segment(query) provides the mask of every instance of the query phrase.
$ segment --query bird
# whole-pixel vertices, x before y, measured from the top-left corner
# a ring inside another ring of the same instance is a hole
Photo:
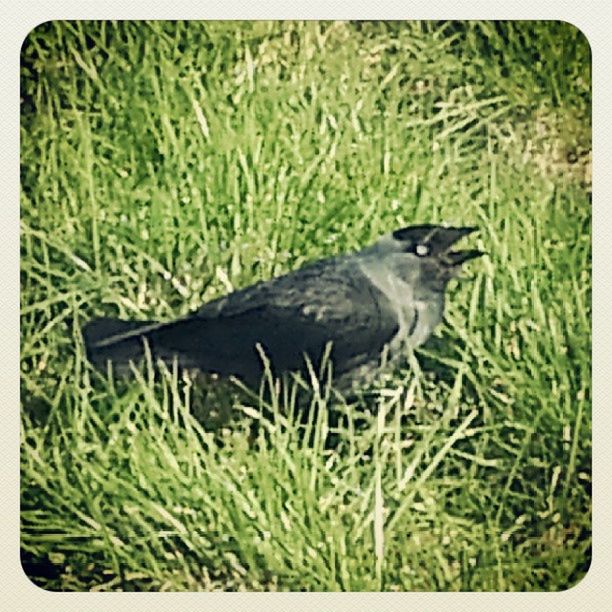
[[[333,382],[340,389],[352,388],[372,379],[384,364],[389,367],[408,351],[424,344],[443,319],[446,287],[450,280],[459,275],[463,263],[484,254],[478,249],[452,250],[456,242],[475,231],[477,227],[455,227],[436,224],[421,224],[404,227],[386,234],[361,250],[317,260],[289,273],[256,283],[208,302],[186,316],[166,322],[100,318],[87,322],[82,329],[87,358],[97,369],[106,369],[111,362],[114,373],[130,372],[130,363],[137,364],[145,359],[147,345],[152,357],[169,365],[175,361],[180,368],[215,377],[237,379],[254,388],[261,382],[266,360],[274,376],[295,372],[308,373],[308,366],[320,364],[326,352],[332,364]]]

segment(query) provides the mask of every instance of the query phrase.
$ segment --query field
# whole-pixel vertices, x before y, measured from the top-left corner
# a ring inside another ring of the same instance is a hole
[[[588,570],[591,552],[591,356],[590,47],[580,31],[561,22],[90,22],[50,22],[32,31],[22,48],[21,175],[21,539],[23,568],[35,583],[49,590],[287,590],[298,591],[563,590],[577,583]],[[341,399],[324,377],[309,380],[311,405],[299,416],[292,385],[249,395],[223,383],[206,390],[169,370],[157,376],[145,365],[133,380],[115,379],[93,370],[84,357],[80,325],[97,315],[166,320],[188,313],[204,301],[296,268],[316,258],[357,249],[402,226],[430,221],[480,227],[470,245],[488,252],[449,287],[446,321],[406,365],[385,374],[357,398]]]

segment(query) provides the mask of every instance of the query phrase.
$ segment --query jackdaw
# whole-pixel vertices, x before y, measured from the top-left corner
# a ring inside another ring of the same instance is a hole
[[[129,371],[129,363],[144,360],[146,339],[153,358],[169,364],[176,360],[180,368],[226,377],[233,376],[252,388],[260,382],[263,371],[261,350],[267,356],[274,375],[306,370],[306,356],[316,367],[328,346],[335,384],[339,389],[355,386],[370,380],[383,361],[389,365],[406,352],[407,346],[415,348],[424,343],[442,320],[445,290],[449,280],[458,274],[462,263],[483,254],[478,250],[453,251],[451,245],[477,228],[426,224],[406,227],[385,235],[373,244],[357,252],[320,260],[285,275],[261,282],[206,303],[194,313],[170,322],[132,321],[104,318],[91,321],[84,326],[83,333],[88,360],[103,369],[110,360],[115,371]]]

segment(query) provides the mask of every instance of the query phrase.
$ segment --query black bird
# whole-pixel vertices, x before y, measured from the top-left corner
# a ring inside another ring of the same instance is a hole
[[[175,358],[181,368],[227,377],[235,376],[251,387],[259,383],[263,370],[260,349],[268,356],[274,375],[306,370],[305,354],[316,367],[330,342],[335,384],[340,388],[354,387],[370,379],[380,366],[383,354],[387,356],[386,364],[394,362],[408,345],[414,348],[425,342],[443,318],[445,288],[449,280],[458,274],[462,263],[483,254],[478,250],[453,251],[451,245],[477,228],[425,224],[407,227],[381,237],[377,242],[355,253],[320,260],[285,275],[258,283],[207,303],[194,313],[171,322],[132,321],[104,318],[88,322],[83,329],[87,356],[94,365],[103,368],[109,360],[118,372],[129,371],[129,361],[140,362],[145,356],[144,339],[148,344],[153,358],[171,364]]]

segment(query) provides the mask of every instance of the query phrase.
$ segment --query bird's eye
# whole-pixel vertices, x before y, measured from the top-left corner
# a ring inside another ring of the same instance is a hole
[[[415,253],[419,256],[425,256],[429,254],[430,250],[428,246],[423,244],[417,244],[415,248]]]

